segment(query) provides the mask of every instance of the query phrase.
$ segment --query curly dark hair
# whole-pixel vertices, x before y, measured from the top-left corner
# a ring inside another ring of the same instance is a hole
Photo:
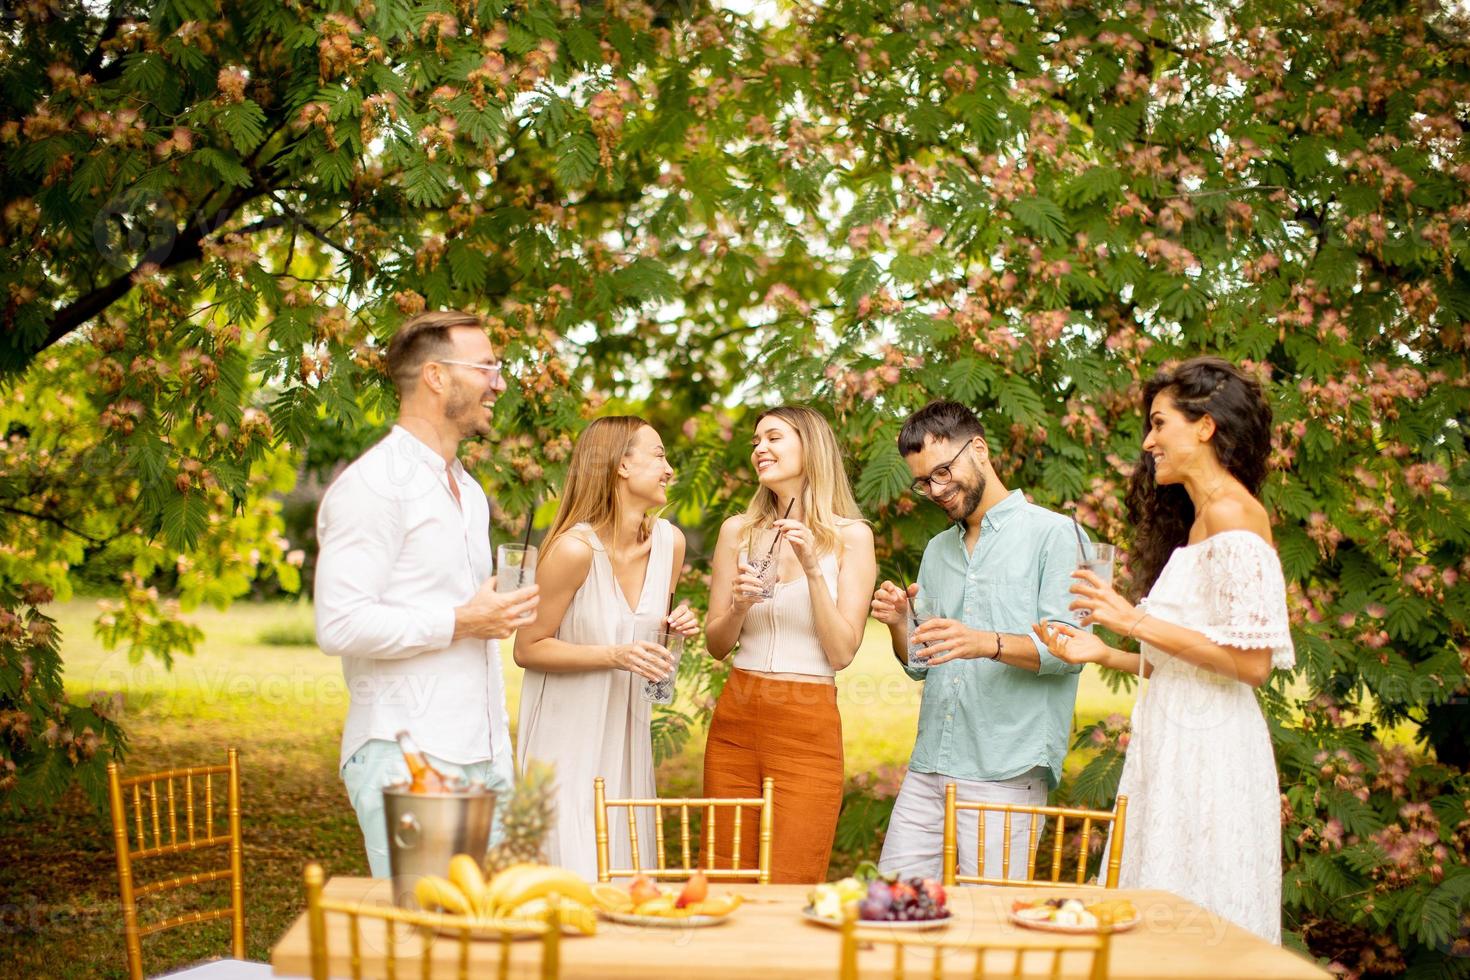
[[[1184,416],[1192,421],[1209,414],[1216,426],[1210,442],[1221,464],[1254,495],[1264,481],[1271,447],[1272,411],[1258,382],[1224,359],[1206,356],[1194,358],[1162,370],[1145,384],[1141,400],[1146,432],[1154,398],[1166,391]],[[1126,497],[1128,515],[1135,528],[1135,540],[1129,556],[1136,595],[1146,595],[1175,549],[1186,544],[1195,516],[1194,506],[1182,484],[1157,485],[1154,458],[1143,451],[1131,476]]]

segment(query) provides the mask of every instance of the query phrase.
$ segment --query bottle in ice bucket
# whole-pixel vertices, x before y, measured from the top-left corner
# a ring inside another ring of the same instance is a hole
[[[446,792],[452,789],[449,779],[432,766],[426,756],[406,730],[401,730],[395,736],[403,754],[411,776],[409,791],[413,793],[433,793]]]

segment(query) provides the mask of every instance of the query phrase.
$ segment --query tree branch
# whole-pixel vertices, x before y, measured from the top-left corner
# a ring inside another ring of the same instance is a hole
[[[263,187],[238,188],[231,193],[217,210],[206,218],[187,224],[178,234],[168,254],[156,262],[150,263],[145,259],[128,272],[81,296],[55,312],[49,320],[47,334],[39,346],[23,355],[22,369],[38,354],[61,340],[83,324],[109,307],[132,290],[134,277],[145,265],[152,264],[162,271],[199,259],[203,254],[202,242],[206,235],[218,228],[242,205],[266,192]]]
[[[128,18],[117,10],[115,3],[111,8],[97,40],[87,59],[77,73],[92,75],[96,80],[106,53],[103,46],[115,38],[119,29]]]
[[[53,516],[30,511],[7,504],[0,503],[0,511],[24,517],[54,525],[95,545],[105,545],[110,539],[98,538],[77,529],[69,525],[61,519]]]
[[[314,224],[296,211],[273,191],[268,189],[267,195],[289,216],[290,220],[298,224],[315,239],[359,263],[363,261],[360,255],[350,248],[334,241]]]

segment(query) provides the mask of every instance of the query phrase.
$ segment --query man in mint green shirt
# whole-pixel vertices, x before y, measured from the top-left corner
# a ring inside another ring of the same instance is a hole
[[[1059,781],[1069,741],[1079,669],[1052,656],[1031,629],[1034,623],[1056,619],[1076,624],[1070,591],[1079,549],[1079,534],[1071,519],[1029,503],[1019,490],[1007,491],[994,472],[982,424],[967,407],[942,400],[925,406],[905,421],[898,446],[914,476],[913,489],[943,509],[954,525],[930,539],[909,594],[887,580],[875,591],[872,614],[889,626],[894,650],[912,678],[925,681],[916,741],[908,772],[892,813],[879,868],[907,876],[938,877],[941,871],[945,783],[956,783],[958,799],[1040,806]],[[997,813],[987,816],[983,875],[1003,877],[1004,817]],[[960,874],[977,873],[977,814],[961,813],[958,859]],[[1026,877],[1029,820],[1016,818],[1012,823],[1009,877]],[[911,602],[915,612],[931,617],[913,632],[914,651],[909,648]]]

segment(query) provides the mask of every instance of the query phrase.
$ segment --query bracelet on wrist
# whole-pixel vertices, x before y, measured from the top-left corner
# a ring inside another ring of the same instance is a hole
[[[996,661],[1000,661],[1002,654],[1002,634],[996,631],[996,647],[994,655],[988,659]]]
[[[1144,610],[1136,619],[1126,635],[1125,639],[1134,639],[1136,629],[1149,614]]]

